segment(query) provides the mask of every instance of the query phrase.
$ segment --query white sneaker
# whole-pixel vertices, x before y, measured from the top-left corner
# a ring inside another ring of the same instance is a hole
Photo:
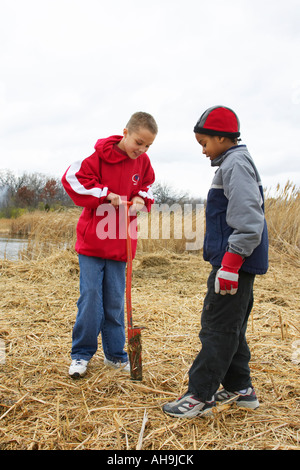
[[[86,373],[87,369],[88,361],[83,359],[75,359],[73,360],[72,361],[69,370],[69,374],[72,378],[76,378],[83,377]]]
[[[107,366],[112,367],[118,369],[120,368],[121,369],[126,372],[129,372],[130,374],[130,365],[128,361],[122,363],[121,361],[117,362],[111,361],[106,358],[104,360],[104,364]]]

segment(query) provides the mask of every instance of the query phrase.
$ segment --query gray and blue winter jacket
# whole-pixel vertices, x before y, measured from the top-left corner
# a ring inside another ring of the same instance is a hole
[[[245,258],[241,270],[255,274],[265,274],[268,268],[268,237],[267,226],[264,214],[264,201],[263,190],[259,175],[254,163],[245,145],[238,145],[231,148],[211,162],[213,166],[218,166],[210,189],[208,193],[206,209],[206,232],[204,242],[203,255],[205,260],[210,262],[214,266],[219,266],[226,251],[234,252]]]

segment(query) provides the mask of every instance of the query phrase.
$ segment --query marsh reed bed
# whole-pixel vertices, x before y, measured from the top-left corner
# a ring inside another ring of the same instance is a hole
[[[78,294],[78,260],[73,248],[75,228],[80,211],[76,209],[60,213],[28,214],[27,228],[32,250],[22,254],[19,262],[0,260],[0,287],[0,449],[127,450],[260,450],[264,449],[299,450],[299,373],[300,351],[299,298],[299,191],[289,184],[274,197],[266,200],[266,211],[270,232],[270,269],[264,277],[257,276],[255,287],[255,302],[248,329],[248,341],[252,353],[251,366],[253,379],[260,402],[260,408],[254,412],[226,404],[217,407],[213,417],[176,420],[162,414],[161,405],[185,391],[188,370],[200,346],[198,335],[202,302],[205,294],[209,265],[203,261],[201,251],[187,252],[182,240],[140,240],[137,255],[133,265],[133,281],[132,296],[135,322],[147,328],[142,332],[143,356],[143,382],[134,382],[120,372],[104,367],[101,347],[91,362],[85,379],[74,381],[68,377],[72,327],[75,319]],[[15,229],[26,225],[24,215],[22,220],[14,220]],[[51,242],[46,249],[45,240]],[[54,232],[58,239],[53,243]]]

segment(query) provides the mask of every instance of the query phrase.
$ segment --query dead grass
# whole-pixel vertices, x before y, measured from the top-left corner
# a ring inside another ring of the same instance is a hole
[[[198,337],[200,314],[209,267],[199,255],[162,252],[155,255],[139,255],[134,262],[133,288],[132,292],[135,322],[148,328],[142,331],[143,353],[143,382],[135,383],[118,371],[104,367],[101,346],[91,362],[87,376],[78,382],[68,378],[69,355],[76,303],[78,296],[78,264],[76,254],[71,250],[65,250],[39,261],[2,262],[0,283],[3,294],[0,301],[1,315],[0,336],[6,347],[5,364],[0,365],[0,448],[4,450],[23,449],[110,449],[137,449],[145,412],[148,420],[140,444],[143,450],[244,449],[299,449],[299,364],[292,362],[293,345],[299,337],[299,313],[298,270],[277,254],[272,254],[270,269],[268,275],[256,279],[256,300],[248,330],[248,339],[252,353],[251,370],[261,405],[254,413],[227,405],[217,408],[213,418],[174,420],[163,414],[161,407],[165,402],[177,397],[186,389],[188,369],[200,346]]]
[[[132,449],[155,450],[260,450],[266,449],[299,450],[299,372],[300,350],[299,299],[299,232],[286,230],[282,221],[276,221],[276,216],[287,217],[287,210],[273,202],[267,206],[272,244],[270,252],[270,267],[266,276],[257,276],[255,284],[255,302],[247,333],[252,356],[251,363],[252,377],[260,402],[260,408],[254,412],[228,405],[218,406],[213,417],[177,420],[164,415],[161,408],[164,403],[177,397],[186,390],[188,370],[201,345],[198,339],[201,310],[210,266],[202,260],[202,253],[185,253],[179,245],[159,245],[159,239],[145,251],[145,246],[139,242],[139,249],[133,267],[132,297],[135,323],[147,327],[142,332],[143,354],[143,381],[136,383],[119,371],[111,370],[104,366],[101,344],[97,353],[91,361],[86,378],[75,382],[68,376],[72,329],[75,318],[79,287],[79,271],[77,257],[72,247],[78,211],[67,218],[66,214],[54,214],[58,239],[67,239],[67,244],[47,251],[39,249],[18,262],[0,260],[0,418],[0,450],[36,449],[47,450],[101,449],[105,450]],[[45,239],[53,238],[53,226],[46,214],[39,229],[39,223],[34,230],[37,249]],[[289,203],[293,206],[293,213],[289,212],[289,223],[296,226],[299,213],[299,199],[295,193]],[[1,345],[5,347],[5,357],[1,356]],[[64,223],[71,229],[65,230]]]

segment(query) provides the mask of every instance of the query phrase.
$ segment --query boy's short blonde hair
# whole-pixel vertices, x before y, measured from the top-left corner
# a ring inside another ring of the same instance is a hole
[[[156,122],[154,118],[149,114],[145,112],[135,112],[131,117],[126,126],[126,129],[127,127],[129,133],[136,132],[141,128],[144,128],[150,131],[151,133],[156,135],[158,132],[158,127]]]

